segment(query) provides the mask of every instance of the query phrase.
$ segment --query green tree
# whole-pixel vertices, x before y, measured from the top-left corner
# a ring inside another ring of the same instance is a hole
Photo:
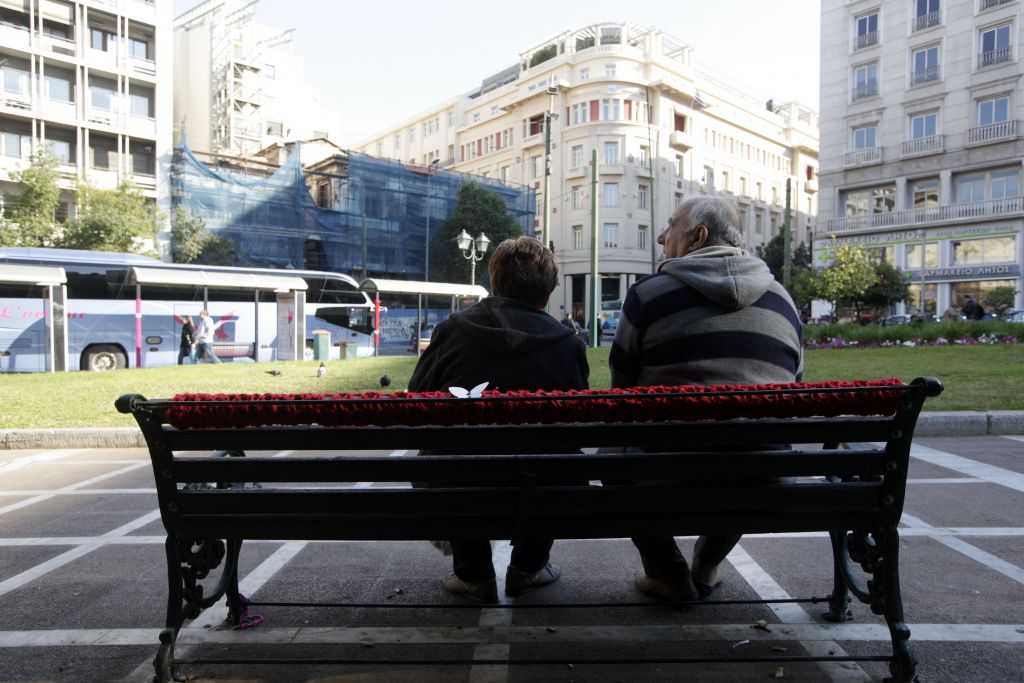
[[[0,246],[37,247],[48,247],[56,245],[58,231],[54,216],[59,203],[60,189],[58,182],[60,178],[57,159],[46,150],[31,155],[29,166],[22,170],[11,174],[12,179],[18,184],[19,193],[5,196],[8,217],[0,220]]]
[[[874,280],[861,296],[858,301],[858,313],[861,305],[868,308],[888,310],[896,303],[907,300],[909,292],[909,275],[905,274],[885,260],[879,260],[874,266]]]
[[[206,229],[205,222],[200,216],[190,216],[184,207],[180,205],[175,207],[171,220],[171,243],[172,261],[179,263],[196,263],[214,265],[238,265],[238,255],[233,241],[218,235],[212,234]]]
[[[76,249],[130,252],[139,251],[144,241],[154,239],[159,228],[159,213],[132,183],[124,183],[114,191],[95,188],[81,180],[77,186],[79,212],[76,218],[67,222],[59,246]]]
[[[784,278],[784,260],[785,256],[784,241],[784,234],[780,232],[764,245],[756,247],[756,255],[766,262],[776,281],[782,283]],[[794,278],[799,270],[809,268],[811,264],[811,256],[810,251],[802,241],[793,251],[791,259],[791,274]]]
[[[992,310],[998,315],[1002,315],[1006,311],[1013,308],[1017,291],[1013,286],[1000,286],[990,290],[982,297],[982,304]]]
[[[862,247],[858,245],[843,244],[829,248],[830,263],[815,280],[815,296],[832,302],[832,316],[834,320],[841,303],[856,303],[862,298],[865,292],[875,282],[875,270]]]
[[[492,249],[505,240],[519,236],[523,233],[515,218],[509,213],[504,200],[499,194],[474,182],[466,182],[459,189],[457,201],[452,213],[432,237],[430,248],[430,280],[439,282],[468,283],[470,279],[470,264],[462,255],[455,242],[456,237],[464,230],[475,238],[482,232],[491,240]],[[477,282],[484,282],[491,248],[477,267]]]

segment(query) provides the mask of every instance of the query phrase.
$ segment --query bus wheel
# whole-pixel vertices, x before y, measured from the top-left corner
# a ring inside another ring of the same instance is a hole
[[[112,345],[95,345],[87,348],[83,355],[83,369],[94,371],[104,371],[116,369],[122,369],[127,367],[127,359],[123,352],[117,347]]]

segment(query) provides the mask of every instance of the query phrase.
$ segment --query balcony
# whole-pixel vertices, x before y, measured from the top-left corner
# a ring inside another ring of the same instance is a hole
[[[870,148],[860,149],[848,152],[844,156],[844,168],[850,168],[878,164],[882,162],[882,152],[881,147],[872,147]]]
[[[670,135],[669,142],[670,146],[683,151],[688,151],[693,148],[692,136],[686,131],[673,130]]]
[[[150,59],[135,57],[131,57],[128,61],[131,70],[134,75],[141,76],[150,79],[156,79],[156,68],[155,61]]]
[[[983,126],[975,127],[968,130],[966,146],[977,146],[1016,139],[1018,136],[1018,121],[1011,120]]]
[[[854,101],[878,96],[878,86],[877,81],[870,81],[870,82],[859,84],[854,87],[853,94],[853,99]]]
[[[1011,47],[1005,47],[989,51],[983,52],[978,55],[978,69],[983,68],[1011,61]]]
[[[913,23],[913,29],[915,32],[923,30],[940,24],[940,11],[934,11],[915,16]]]
[[[808,180],[804,182],[804,191],[809,194],[815,194],[818,190],[818,182],[816,178]]]
[[[75,41],[62,38],[55,36],[44,36],[43,41],[45,48],[49,53],[66,57],[76,57],[78,53],[77,47]]]
[[[832,219],[827,220],[827,232],[847,232],[920,226],[933,223],[944,224],[1018,216],[1024,213],[1024,197],[1017,197],[989,200],[978,202],[905,210]]]
[[[916,85],[938,80],[939,78],[939,68],[938,65],[927,67],[925,69],[915,70],[911,72],[911,85]]]
[[[1004,4],[1007,4],[1015,0],[981,0],[980,11],[984,11]]]
[[[940,153],[944,152],[944,138],[940,135],[925,137],[904,141],[902,147],[901,158],[909,158]]]
[[[877,44],[878,42],[878,31],[871,31],[866,33],[857,35],[855,39],[855,50],[859,50]]]

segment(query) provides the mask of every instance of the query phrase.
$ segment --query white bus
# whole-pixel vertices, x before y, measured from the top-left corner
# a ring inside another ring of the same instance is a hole
[[[183,316],[191,315],[198,326],[198,312],[205,307],[216,323],[214,348],[221,360],[266,361],[294,355],[289,340],[278,340],[278,330],[299,311],[303,311],[302,339],[297,353],[308,356],[313,346],[313,330],[330,332],[332,357],[372,355],[373,304],[351,276],[326,272],[172,264],[141,255],[40,248],[0,248],[0,371],[17,372],[45,371],[48,367],[48,313],[41,286],[3,281],[4,265],[62,268],[67,280],[67,369],[99,370],[176,364]],[[278,306],[278,295],[294,298],[291,308]]]

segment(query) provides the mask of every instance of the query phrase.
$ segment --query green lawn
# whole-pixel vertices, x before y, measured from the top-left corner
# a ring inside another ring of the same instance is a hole
[[[132,418],[115,413],[113,402],[122,393],[139,393],[150,398],[163,398],[187,391],[232,393],[358,391],[379,389],[379,378],[386,373],[392,378],[389,392],[405,388],[415,365],[415,357],[408,356],[329,362],[326,378],[316,378],[317,362],[295,362],[182,366],[101,373],[23,374],[0,375],[0,428],[42,428],[134,425]],[[905,380],[924,375],[938,376],[947,388],[940,398],[927,401],[926,410],[967,410],[1024,409],[1024,345],[1017,345],[817,350],[806,353],[806,380],[877,378],[895,376]],[[592,388],[609,387],[608,347],[588,351]],[[266,373],[270,369],[281,371],[278,377]]]

